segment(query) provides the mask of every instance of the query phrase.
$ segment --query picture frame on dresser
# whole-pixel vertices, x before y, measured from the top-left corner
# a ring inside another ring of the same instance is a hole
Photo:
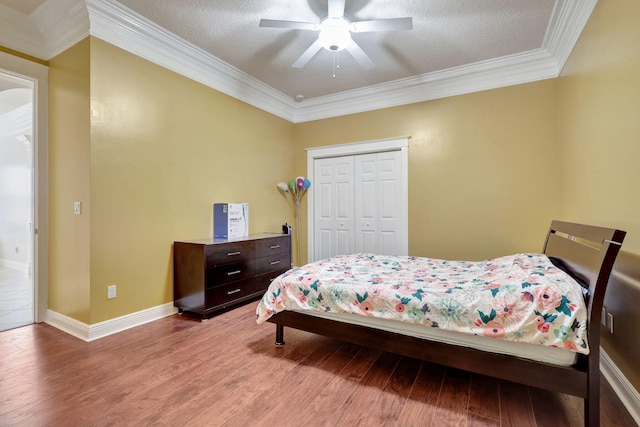
[[[173,246],[174,262],[174,306],[178,308],[179,313],[188,312],[200,315],[204,321],[218,312],[262,296],[273,279],[292,267],[291,234],[263,233],[240,238],[213,238],[185,241],[175,241]]]

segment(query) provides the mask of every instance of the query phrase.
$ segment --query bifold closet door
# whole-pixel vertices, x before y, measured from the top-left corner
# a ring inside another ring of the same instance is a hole
[[[372,253],[384,255],[396,255],[401,254],[402,237],[400,233],[400,217],[402,213],[401,194],[402,189],[401,172],[401,159],[399,151],[384,152],[354,156],[355,184],[355,191],[354,210],[355,222],[354,245],[356,253]]]
[[[316,260],[338,255],[351,253],[402,254],[402,238],[400,230],[400,219],[402,212],[401,194],[402,190],[401,157],[400,151],[385,152],[320,159],[314,161],[314,251]]]
[[[315,260],[354,252],[354,156],[349,156],[321,159],[316,160],[314,166],[314,195],[315,201],[314,208],[315,228],[314,244]]]

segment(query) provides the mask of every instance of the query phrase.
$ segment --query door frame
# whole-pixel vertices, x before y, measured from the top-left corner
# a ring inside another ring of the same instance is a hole
[[[33,105],[32,178],[32,189],[33,205],[31,257],[33,266],[34,302],[34,322],[42,322],[46,320],[48,304],[48,70],[47,66],[0,51],[0,71],[6,74],[32,81],[34,94]]]
[[[405,208],[401,220],[401,225],[400,229],[403,237],[401,246],[408,255],[408,149],[410,137],[398,137],[392,138],[310,148],[306,148],[307,154],[307,175],[311,180],[315,175],[314,167],[316,159],[353,155],[366,154],[394,151],[401,151],[402,177],[403,186],[400,198],[401,203]],[[307,197],[307,262],[311,262],[315,261],[314,252],[314,232],[315,228],[314,205],[314,191],[309,191]]]

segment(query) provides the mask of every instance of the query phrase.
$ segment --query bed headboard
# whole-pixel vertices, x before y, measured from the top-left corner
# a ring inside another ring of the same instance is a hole
[[[576,279],[584,287],[587,300],[588,319],[599,319],[602,308],[605,292],[614,263],[625,236],[626,232],[620,230],[559,221],[552,221],[544,246],[544,253],[551,259],[553,263]],[[589,329],[589,341],[599,340],[599,321],[591,322]]]

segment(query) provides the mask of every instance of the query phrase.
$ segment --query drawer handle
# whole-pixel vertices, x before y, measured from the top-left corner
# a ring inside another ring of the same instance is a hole
[[[241,289],[236,289],[232,291],[228,291],[227,294],[229,295],[234,294],[241,291]]]
[[[239,251],[237,252],[232,252],[228,253],[228,256],[234,256],[239,255],[242,253]]]
[[[270,249],[276,249],[280,247],[280,245],[274,245],[270,246]]]
[[[243,271],[241,270],[235,270],[237,271],[226,272],[227,276],[231,276],[234,275],[239,274]]]
[[[278,260],[276,261],[270,262],[270,265],[276,265],[280,263],[282,261]]]

